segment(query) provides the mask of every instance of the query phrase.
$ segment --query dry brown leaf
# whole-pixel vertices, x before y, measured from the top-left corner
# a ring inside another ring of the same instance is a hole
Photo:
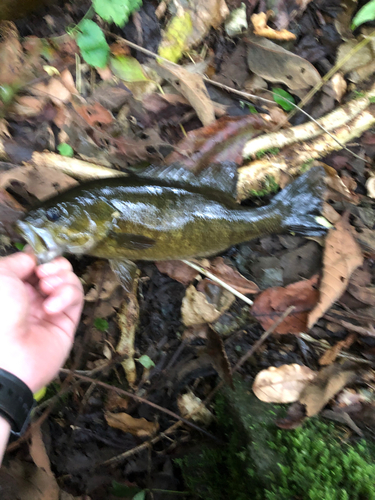
[[[310,328],[318,321],[337,299],[339,299],[346,289],[351,275],[355,269],[362,265],[363,261],[362,251],[352,235],[351,226],[344,215],[334,228],[329,230],[326,240],[323,261],[323,274],[320,287],[320,296],[319,301],[315,308],[311,311],[308,317],[308,328]]]
[[[212,285],[210,286],[216,288],[216,296],[214,303],[210,302],[207,295],[199,291],[192,285],[187,288],[185,296],[182,302],[182,306],[181,311],[183,323],[188,326],[204,323],[211,323],[217,320],[230,306],[235,301],[235,296],[230,292],[223,288]]]
[[[350,334],[346,339],[338,342],[324,353],[319,360],[319,364],[322,366],[332,364],[336,359],[341,350],[349,348],[356,339],[358,337],[354,334]]]
[[[20,117],[30,118],[39,115],[42,111],[45,104],[46,100],[45,98],[38,98],[31,96],[18,96],[12,104],[9,112]]]
[[[189,102],[196,112],[198,117],[204,126],[209,125],[215,121],[215,117],[214,106],[211,100],[201,75],[195,73],[191,73],[181,66],[173,66],[165,62],[156,68],[157,72],[180,92]]]
[[[341,218],[340,214],[329,204],[329,203],[325,202],[323,203],[322,216],[324,217],[332,224],[336,224]]]
[[[97,102],[91,105],[87,104],[79,105],[76,103],[72,104],[75,110],[84,120],[89,126],[94,127],[98,125],[107,125],[111,124],[114,120],[112,113],[103,107],[100,103]]]
[[[306,409],[306,414],[310,417],[317,414],[328,402],[332,398],[348,384],[354,380],[356,376],[355,366],[351,363],[346,363],[342,365],[333,364],[323,368],[318,374],[316,378],[305,387],[300,395],[299,402],[305,405]]]
[[[29,450],[31,456],[34,462],[37,467],[42,469],[50,476],[54,479],[54,475],[52,471],[50,462],[43,440],[41,428],[39,425],[31,427],[31,442]],[[57,493],[59,489],[56,482],[56,487]]]
[[[185,285],[189,284],[200,274],[189,266],[178,260],[171,260],[169,261],[156,261],[155,264],[158,269],[161,273],[166,274],[171,278]]]
[[[47,472],[33,464],[28,462],[14,458],[10,461],[8,466],[3,465],[0,470],[1,500],[60,500],[60,490],[54,477],[50,476]]]
[[[337,72],[330,80],[332,91],[333,89],[334,97],[339,103],[347,90],[347,85],[346,81],[341,73]]]
[[[243,276],[234,268],[225,263],[224,259],[221,257],[217,257],[210,263],[209,271],[223,281],[238,291],[243,294],[254,294],[259,293],[259,288],[255,283],[248,280]]]
[[[134,359],[135,349],[134,351],[135,332],[138,324],[139,316],[139,306],[137,298],[137,290],[138,286],[139,270],[137,270],[135,278],[132,285],[132,291],[126,294],[121,307],[118,312],[117,320],[120,330],[120,338],[116,348],[116,352],[121,355],[127,355],[127,357],[122,363],[128,382],[132,387],[135,383],[137,374]]]
[[[178,406],[181,416],[195,422],[201,423],[205,425],[209,425],[213,420],[213,414],[202,404],[202,400],[195,396],[191,390],[188,390],[188,392],[182,395],[179,395],[177,401]]]
[[[11,225],[22,216],[25,210],[4,188],[0,188],[0,227],[5,227],[8,231],[11,229]],[[1,180],[1,174],[0,177]]]
[[[95,302],[99,299],[102,301],[109,300],[113,294],[121,285],[121,284],[117,276],[111,268],[108,262],[104,261],[98,261],[88,267],[82,278],[84,284],[91,287],[85,296],[85,300],[89,302]]]
[[[319,294],[316,288],[318,281],[318,276],[316,275],[309,280],[305,280],[294,283],[285,287],[275,287],[267,289],[263,292],[255,299],[251,314],[257,318],[265,330],[269,328],[285,311],[289,306],[294,305],[297,311],[291,313],[275,330],[275,333],[284,334],[290,333],[295,334],[306,331],[307,325],[308,311],[314,307],[318,300]]]
[[[78,182],[71,177],[59,171],[39,166],[24,165],[7,171],[0,174],[0,187],[6,188],[8,186],[12,183],[17,182],[23,185],[26,191],[34,196],[39,200],[42,201],[59,193],[71,187],[78,185]]]
[[[48,83],[41,82],[37,83],[30,87],[30,92],[32,92],[35,96],[39,96],[44,99],[50,99],[56,106],[60,107],[62,106],[71,100],[71,92],[67,88],[62,82],[60,78],[54,77],[49,80]]]
[[[292,90],[297,90],[306,89],[314,86],[322,80],[316,68],[306,60],[298,56],[265,38],[252,35],[247,35],[246,42],[248,46],[247,55],[248,66],[252,72],[268,81],[275,82],[283,82],[286,86]]]
[[[76,88],[73,77],[71,73],[68,69],[66,69],[61,72],[60,77],[61,81],[68,91],[72,94],[76,94],[78,95],[79,93]]]
[[[19,40],[19,33],[14,23],[7,21],[1,21],[0,26],[1,43],[0,44],[0,68],[1,66],[0,81],[0,85],[11,85],[17,82],[24,67],[23,52],[21,44]]]
[[[307,383],[315,378],[316,373],[307,367],[296,364],[291,364],[278,367],[272,366],[258,373],[254,381],[252,389],[255,395],[262,401],[272,403],[292,403],[298,400],[300,393]]]
[[[258,36],[261,36],[266,38],[287,41],[296,40],[296,35],[285,29],[279,30],[275,30],[268,26],[267,25],[267,21],[269,16],[268,13],[262,12],[258,14],[252,14],[251,18],[254,28],[253,33]]]
[[[134,418],[128,414],[123,412],[117,413],[105,412],[105,418],[109,426],[120,430],[124,432],[128,432],[135,436],[140,438],[144,438],[151,437],[155,435],[159,428],[159,424],[157,423],[147,421],[145,418]]]

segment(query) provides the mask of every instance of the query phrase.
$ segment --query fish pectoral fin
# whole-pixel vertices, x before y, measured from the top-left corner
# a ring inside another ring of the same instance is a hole
[[[137,265],[133,262],[129,260],[125,259],[110,259],[109,262],[112,270],[117,276],[126,292],[130,293],[133,289],[133,284],[137,274],[138,269]]]
[[[123,247],[133,250],[141,250],[145,249],[150,248],[155,245],[156,241],[154,239],[141,235],[126,233],[117,233],[111,230],[108,236],[113,239],[115,239],[118,244]]]

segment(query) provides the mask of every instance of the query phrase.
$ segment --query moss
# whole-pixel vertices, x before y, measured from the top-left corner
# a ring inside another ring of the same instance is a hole
[[[229,406],[227,397],[220,395],[216,402],[216,409],[219,437],[225,441],[226,445],[214,447],[207,445],[199,447],[199,452],[178,461],[183,473],[186,484],[196,499],[213,500],[248,500],[250,491],[253,500],[375,500],[375,466],[372,462],[373,450],[363,441],[353,444],[347,442],[345,430],[312,418],[301,428],[291,431],[278,430],[273,422],[275,406],[270,405],[270,411],[265,410],[264,419],[260,419],[259,406],[250,424],[247,418],[239,420],[234,415],[237,409]],[[252,443],[247,442],[248,436],[252,436]]]
[[[266,195],[275,193],[279,190],[279,186],[276,181],[273,175],[266,175],[266,176],[262,184],[262,189],[258,190],[250,190],[249,194],[253,197],[261,197],[266,196]]]
[[[280,149],[275,147],[264,150],[261,150],[256,153],[257,160],[258,159],[260,159],[266,155],[275,155],[279,153]]]

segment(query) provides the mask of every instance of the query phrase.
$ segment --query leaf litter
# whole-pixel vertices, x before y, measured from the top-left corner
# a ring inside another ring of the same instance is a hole
[[[253,390],[269,401],[294,402],[280,427],[291,428],[327,407],[337,415],[344,398],[343,388],[350,384],[353,396],[346,398],[359,408],[355,421],[375,427],[371,414],[372,394],[359,398],[358,375],[362,375],[361,383],[371,387],[371,375],[363,376],[362,365],[375,360],[370,341],[375,313],[373,260],[375,247],[372,195],[373,119],[371,112],[372,86],[358,86],[375,71],[369,43],[342,65],[340,61],[370,32],[362,25],[356,39],[350,29],[353,4],[337,19],[322,16],[316,2],[278,3],[273,14],[255,11],[253,4],[247,6],[247,19],[252,19],[245,42],[232,31],[223,38],[221,32],[235,6],[221,1],[164,4],[167,14],[149,4],[118,2],[119,10],[98,0],[92,3],[97,15],[108,22],[104,29],[99,17],[81,20],[87,12],[72,3],[65,12],[57,6],[35,22],[36,33],[26,32],[22,22],[3,22],[0,47],[2,128],[9,133],[0,137],[0,228],[4,234],[25,209],[86,178],[122,175],[141,161],[168,164],[176,162],[196,173],[227,160],[242,167],[237,184],[238,198],[253,206],[263,205],[292,178],[311,167],[311,157],[326,162],[328,185],[324,214],[334,226],[317,244],[295,235],[263,237],[198,263],[239,294],[256,295],[251,312],[238,297],[181,262],[140,263],[139,277],[127,295],[107,264],[90,258],[71,259],[85,286],[86,303],[70,365],[106,378],[113,386],[128,387],[145,401],[117,398],[115,392],[84,383],[66,395],[65,402],[48,416],[47,447],[43,446],[36,430],[32,437],[31,454],[37,465],[27,464],[20,453],[10,459],[10,466],[2,472],[14,487],[13,497],[45,498],[54,486],[76,493],[101,499],[112,471],[94,487],[87,472],[96,464],[125,452],[120,473],[131,474],[140,492],[144,484],[168,490],[185,489],[171,471],[169,456],[172,438],[182,446],[195,435],[174,429],[171,438],[164,433],[173,422],[167,414],[148,405],[147,401],[191,419],[205,432],[216,410],[207,404],[218,378],[231,387],[233,367],[239,363],[241,376],[254,381]],[[286,121],[283,101],[272,102],[272,89],[296,104],[331,67],[334,60],[341,64],[323,93],[319,91],[304,109],[318,118],[340,101],[349,102],[323,118],[321,123],[363,159],[356,165],[349,150],[337,154],[312,121],[302,125],[299,117]],[[255,162],[244,166],[244,148],[251,140],[265,145],[251,152]],[[162,441],[166,453],[152,449],[147,460],[144,453],[149,439]],[[149,55],[129,47],[123,37],[159,56],[156,67]],[[296,309],[267,337],[267,332],[292,304]],[[38,493],[19,479],[27,471],[38,486]],[[73,157],[58,155],[60,144],[67,144]],[[326,34],[338,26],[333,43],[327,45]],[[1,251],[9,252],[9,238],[1,236]],[[241,362],[252,350],[256,353],[247,364]],[[282,124],[281,137],[269,133]],[[345,358],[356,358],[357,364],[340,363]],[[49,477],[48,459],[57,478]],[[352,133],[346,140],[338,126]],[[67,25],[80,27],[66,35]],[[367,137],[354,144],[365,129]],[[357,433],[350,420],[341,420]],[[105,322],[105,328],[97,329],[98,320]],[[48,395],[46,405],[57,404]],[[279,39],[277,45],[264,37]],[[348,153],[345,163],[339,158]],[[228,92],[227,84],[236,88]]]

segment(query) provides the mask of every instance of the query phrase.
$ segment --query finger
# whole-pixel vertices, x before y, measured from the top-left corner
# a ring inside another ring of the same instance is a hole
[[[44,301],[43,306],[44,310],[49,314],[56,314],[62,312],[64,312],[71,307],[77,305],[81,305],[83,302],[83,293],[82,288],[76,285],[68,284],[63,284],[51,293],[51,295]]]
[[[69,261],[63,257],[59,257],[48,263],[38,266],[36,270],[36,275],[40,278],[51,276],[63,271],[72,271],[72,267]]]
[[[78,286],[82,286],[79,279],[72,271],[61,271],[54,275],[48,276],[41,279],[39,283],[39,287],[42,292],[48,295],[54,290],[64,284],[69,284]]]
[[[7,275],[12,274],[22,280],[26,279],[32,274],[36,267],[36,260],[35,256],[21,252],[5,257],[0,259],[0,268],[2,272],[5,271]]]

